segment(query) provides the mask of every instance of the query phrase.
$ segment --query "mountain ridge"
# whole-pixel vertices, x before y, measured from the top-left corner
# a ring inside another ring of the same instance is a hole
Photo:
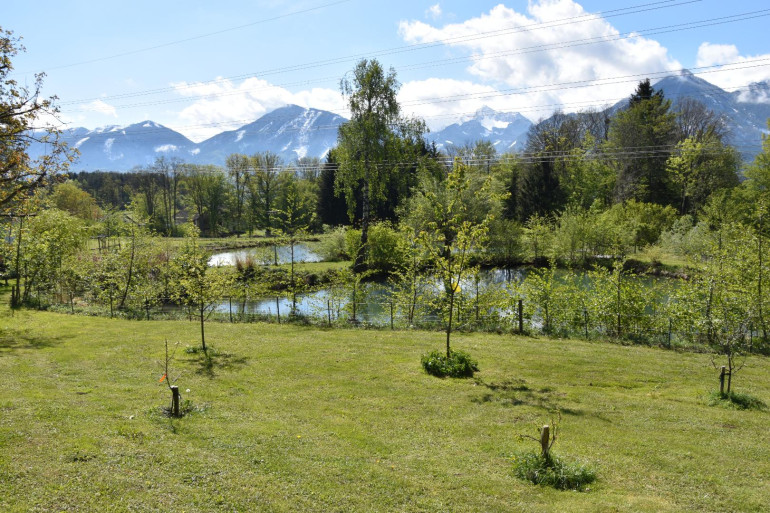
[[[343,117],[324,110],[288,105],[269,112],[252,122],[233,130],[224,131],[198,143],[171,129],[153,121],[147,120],[125,126],[111,125],[91,130],[79,127],[64,131],[63,140],[81,152],[80,160],[71,166],[72,171],[92,171],[96,170],[125,171],[152,164],[158,156],[170,157],[193,163],[223,165],[227,156],[233,153],[253,154],[257,152],[271,151],[277,154],[287,163],[303,157],[324,158],[336,144],[338,127],[348,120]],[[725,116],[730,129],[729,142],[735,145],[746,160],[751,160],[761,149],[762,134],[768,134],[767,121],[770,116],[770,81],[757,82],[740,91],[728,92],[684,69],[679,74],[666,77],[654,83],[674,105],[682,98],[693,97],[718,114]],[[485,105],[472,115],[463,117],[438,131],[426,133],[426,140],[444,151],[480,141],[490,141],[499,153],[520,151],[525,147],[528,130],[535,124],[519,113],[496,111]],[[36,157],[47,151],[43,144],[30,146],[29,156]],[[609,108],[610,113],[627,106],[626,98]]]

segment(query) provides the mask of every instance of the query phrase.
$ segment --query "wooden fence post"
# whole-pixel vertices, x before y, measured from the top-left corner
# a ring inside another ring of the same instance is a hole
[[[719,380],[720,378],[720,396],[724,396],[724,386],[726,371],[726,367],[722,365]]]
[[[523,332],[523,300],[519,298],[518,303],[518,330],[521,335]]]
[[[394,304],[392,298],[390,301],[390,329],[393,330],[394,328]]]
[[[172,394],[172,415],[176,417],[180,417],[180,396],[178,386],[172,385],[170,387]]]
[[[550,430],[549,425],[544,425],[541,430],[541,436],[540,440],[542,456],[548,460],[549,454]]]
[[[276,297],[276,304],[277,316],[278,324],[281,324],[280,309],[279,297],[277,295]]]

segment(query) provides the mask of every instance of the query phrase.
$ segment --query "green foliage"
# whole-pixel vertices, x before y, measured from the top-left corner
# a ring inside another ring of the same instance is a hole
[[[675,153],[670,156],[667,163],[667,169],[673,182],[680,189],[680,204],[678,205],[680,214],[695,213],[707,200],[710,194],[722,189],[735,187],[739,183],[738,172],[740,165],[740,157],[735,149],[724,145],[717,137],[702,138],[690,137],[678,143]]]
[[[504,195],[495,190],[496,183],[491,176],[482,180],[466,166],[456,159],[454,166],[444,180],[438,180],[432,177],[424,177],[418,194],[413,196],[407,207],[414,214],[410,222],[430,265],[434,268],[444,292],[441,304],[443,316],[446,322],[446,335],[447,357],[450,353],[450,340],[454,311],[454,300],[466,277],[474,271],[471,259],[474,254],[483,254],[487,241],[489,225],[495,216],[494,207],[498,207]],[[467,201],[470,195],[480,198],[476,201]]]
[[[191,212],[191,220],[195,219],[196,225],[202,234],[216,236],[223,231],[227,202],[228,191],[226,176],[221,168],[215,166],[187,164],[185,168],[185,176],[184,180]]]
[[[42,92],[44,73],[37,73],[30,81],[35,85],[27,86],[28,80],[24,80],[25,85],[21,86],[13,76],[13,57],[25,50],[18,37],[0,27],[0,185],[0,211],[21,203],[36,191],[56,182],[60,173],[66,173],[70,163],[75,160],[77,150],[72,150],[61,140],[61,131],[43,119],[49,117],[55,119],[59,111],[54,102],[56,97],[44,98]],[[34,160],[30,158],[27,150],[33,142],[46,143],[46,153]]]
[[[368,239],[369,249],[367,257],[367,267],[372,270],[385,273],[392,273],[399,269],[403,264],[406,258],[406,254],[400,233],[391,226],[389,222],[384,222],[371,225]]]
[[[277,154],[267,151],[253,155],[250,159],[249,175],[246,181],[249,192],[249,208],[251,225],[265,230],[265,234],[269,236],[274,226],[274,215],[281,185],[281,176],[280,172],[281,160]]]
[[[485,254],[483,256],[484,262],[499,265],[507,265],[518,264],[522,262],[525,254],[524,235],[524,228],[518,221],[511,219],[495,218],[490,222],[488,235],[489,239]]]
[[[472,358],[468,353],[461,351],[451,351],[449,355],[442,351],[435,350],[422,355],[421,359],[421,363],[425,371],[429,374],[438,377],[447,377],[464,378],[473,377],[473,374],[479,370],[477,361]]]
[[[401,118],[399,105],[396,97],[400,85],[392,68],[386,73],[378,61],[365,59],[358,62],[352,74],[352,79],[342,79],[341,88],[351,112],[351,119],[339,127],[337,155],[340,164],[335,177],[335,191],[347,198],[349,217],[353,220],[357,206],[356,201],[357,195],[361,200],[361,241],[355,262],[356,271],[361,271],[365,265],[368,247],[369,224],[378,205],[387,200],[393,212],[415,183],[416,166],[409,164],[403,167],[402,162],[414,162],[425,150],[423,135],[426,129],[422,120]]]
[[[670,154],[669,148],[676,143],[677,130],[675,113],[671,111],[671,101],[664,98],[662,91],[655,91],[647,80],[640,83],[627,108],[618,112],[612,119],[608,139],[604,146],[605,153],[616,170],[615,200],[620,202],[632,199],[643,202],[665,205],[676,204],[678,195],[666,170],[666,162]]]
[[[519,478],[537,485],[549,486],[559,490],[588,491],[587,486],[595,481],[597,477],[595,469],[590,465],[579,462],[568,462],[552,454],[547,457],[534,453],[529,452],[516,456],[514,464],[514,474]]]
[[[75,181],[67,181],[56,186],[50,200],[56,208],[86,221],[97,221],[101,216],[101,212],[94,198],[88,193],[80,188]]]
[[[347,228],[340,226],[329,231],[322,236],[318,252],[325,262],[336,262],[351,259],[351,254],[349,253],[347,239]]]

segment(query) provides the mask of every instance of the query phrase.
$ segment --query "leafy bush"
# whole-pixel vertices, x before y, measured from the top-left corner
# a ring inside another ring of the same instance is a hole
[[[345,232],[345,250],[349,260],[355,260],[361,245],[361,230],[353,228],[348,228]]]
[[[749,394],[732,392],[723,394],[718,391],[713,391],[709,397],[709,405],[711,406],[722,405],[741,410],[763,410],[767,409],[767,405],[761,400]]]
[[[444,353],[435,349],[429,353],[422,355],[421,361],[423,367],[427,373],[439,377],[472,377],[474,373],[479,370],[478,364],[469,354],[462,351],[451,351],[449,357]]]
[[[392,272],[401,266],[407,257],[405,253],[400,234],[388,223],[377,223],[370,227],[368,238],[368,259],[367,264],[370,269],[382,272]]]
[[[347,231],[345,227],[337,227],[329,232],[323,237],[318,249],[318,251],[324,261],[336,262],[351,259],[347,249],[346,235]]]
[[[514,473],[518,478],[529,481],[537,485],[547,485],[559,490],[571,490],[582,491],[587,490],[586,486],[596,480],[596,473],[594,469],[586,464],[574,462],[572,463],[566,462],[552,454],[548,457],[533,453],[526,453],[514,458]]]

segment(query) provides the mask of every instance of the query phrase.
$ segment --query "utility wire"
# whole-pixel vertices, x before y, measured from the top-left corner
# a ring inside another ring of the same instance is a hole
[[[96,63],[136,54],[143,53],[180,44],[246,28],[297,15],[304,14],[340,4],[349,2],[352,0],[338,0],[333,2],[310,8],[299,10],[237,26],[216,31],[156,45],[98,58],[66,64],[56,66],[47,68],[47,71],[69,68],[83,65]]]
[[[231,81],[285,73],[293,71],[305,71],[314,68],[347,62],[367,57],[389,55],[435,47],[443,45],[506,35],[513,33],[527,32],[566,25],[633,14],[653,10],[657,10],[699,2],[703,0],[690,0],[673,4],[677,0],[665,0],[602,12],[525,25],[468,35],[442,39],[426,43],[421,43],[397,47],[371,52],[365,55],[357,54],[310,62],[265,70],[257,72],[233,76],[195,83],[185,87],[192,88]],[[153,94],[178,90],[178,87],[165,87],[132,93],[126,93],[103,97],[70,101],[65,103],[79,103],[97,100],[113,99]]]
[[[465,99],[484,99],[515,94],[516,91],[541,92],[568,89],[567,85],[578,87],[591,87],[617,84],[622,82],[607,82],[618,79],[643,76],[649,77],[672,73],[672,71],[659,71],[650,73],[612,77],[587,81],[577,81],[539,86],[501,90],[494,93],[470,93],[463,95]],[[262,87],[245,90],[230,91],[197,96],[119,105],[115,108],[134,108],[202,100],[218,99],[223,97],[253,94],[258,91],[284,86],[278,85],[267,85]],[[770,16],[770,9],[733,16],[723,17],[702,21],[667,26],[655,33],[685,30],[741,21],[753,18]],[[511,55],[536,51],[547,51],[554,48],[564,49],[570,47],[609,42],[619,39],[642,36],[635,33],[626,33],[611,39],[603,38],[592,38],[588,40],[578,40],[550,45],[541,45],[495,55]],[[745,66],[721,70],[712,68],[731,66],[731,64],[722,64],[703,67],[691,68],[691,70],[705,70],[695,74],[707,73],[709,69],[713,69],[710,73],[743,69],[752,66]],[[402,103],[402,106],[413,106],[449,102],[449,97],[428,101],[422,100]],[[421,66],[440,66],[441,60],[418,65],[408,66],[402,69],[416,69]],[[743,65],[768,61],[770,59],[755,59],[739,63]],[[62,112],[69,113],[87,112],[86,109],[70,109]],[[61,103],[60,105],[67,105],[81,103],[89,100],[78,100]],[[120,96],[126,98],[150,93],[134,93]],[[495,56],[485,56],[481,59],[496,58]],[[308,84],[313,82],[303,81],[299,84]]]
[[[487,99],[495,97],[558,90],[574,89],[594,86],[593,82],[587,81],[561,83],[541,90],[535,87],[506,90],[498,93],[477,93],[473,95],[457,95],[410,102],[406,102],[402,105],[412,107],[440,103]],[[532,105],[518,109],[518,113],[527,112],[535,112],[550,108],[555,111],[570,107],[605,107],[609,105],[613,105],[627,97],[610,98],[572,102]],[[179,130],[200,128],[233,127],[234,130],[255,121],[250,119],[237,120],[187,125],[175,128]],[[748,61],[746,66],[708,71],[708,68],[720,68],[723,64],[693,69],[702,69],[697,74],[712,72],[729,72],[745,68],[755,67],[754,63],[764,63],[764,67],[770,65],[770,58]],[[731,96],[733,94],[714,86],[703,91],[701,95],[685,95],[669,94],[666,98],[691,97],[697,98],[707,95]],[[312,127],[281,127],[282,132],[337,130],[339,125],[319,125]],[[654,76],[671,73],[665,71],[646,74],[627,75],[617,78],[624,79],[613,83],[634,83],[641,77]],[[459,114],[443,114],[439,116],[422,116],[426,119],[463,116]],[[148,129],[142,133],[162,133],[166,127]],[[749,89],[751,84],[735,87],[736,92]],[[123,130],[123,126],[115,131]]]

